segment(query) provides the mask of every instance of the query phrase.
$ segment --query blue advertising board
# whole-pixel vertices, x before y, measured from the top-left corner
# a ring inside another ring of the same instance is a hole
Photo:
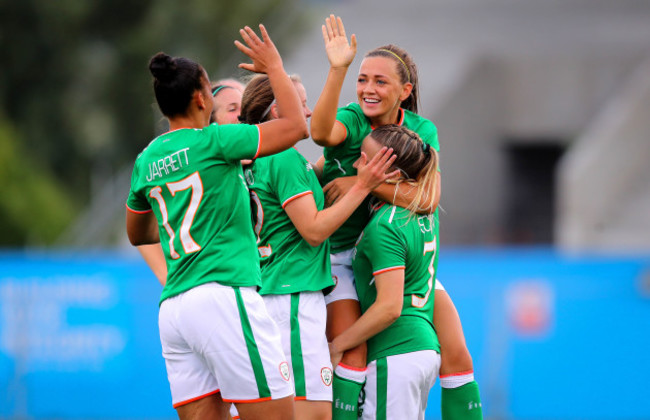
[[[481,390],[485,418],[524,419],[629,419],[650,418],[650,358],[650,256],[566,256],[549,249],[446,249],[440,255],[439,278],[453,298],[459,312]],[[0,252],[0,419],[175,419],[159,341],[157,322],[158,300],[161,287],[137,253],[108,252],[96,253],[26,252]],[[438,383],[430,394],[427,419],[440,419],[440,389]]]

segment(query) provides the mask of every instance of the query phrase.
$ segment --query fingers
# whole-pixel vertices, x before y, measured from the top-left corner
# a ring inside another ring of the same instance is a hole
[[[344,26],[341,17],[336,17],[336,21],[338,33],[339,35],[344,37],[346,36]]]
[[[260,31],[262,36],[262,41],[265,43],[272,43],[272,42],[268,33],[264,25],[263,24],[259,24]]]
[[[352,33],[350,41],[350,46],[351,48],[354,52],[356,55],[357,47],[357,42],[356,35]]]
[[[399,169],[396,170],[388,174],[386,174],[385,180],[400,176],[401,172]]]
[[[395,161],[395,157],[391,157],[393,152],[393,148],[388,148],[384,146],[380,150],[372,159],[370,163],[371,164],[387,169],[391,165],[386,166],[389,160],[392,158],[391,163]]]
[[[334,19],[334,15],[330,15],[330,17],[326,18],[326,28],[328,39],[329,40],[333,39],[335,35],[334,32],[333,25],[332,23]]]
[[[235,40],[234,43],[237,48],[243,53],[249,56],[252,54],[252,50],[237,40]]]
[[[240,34],[242,34],[242,37],[250,47],[256,46],[262,43],[262,41],[253,30],[248,26],[246,26],[242,29],[240,29]]]
[[[358,170],[367,164],[367,155],[362,163],[361,160],[361,156],[352,164],[353,168]]]

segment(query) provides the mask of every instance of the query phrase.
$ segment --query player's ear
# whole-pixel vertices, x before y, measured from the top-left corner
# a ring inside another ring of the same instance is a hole
[[[400,101],[404,101],[405,100],[409,97],[411,93],[413,88],[413,84],[409,82],[403,85],[403,89],[402,92],[399,97]]]

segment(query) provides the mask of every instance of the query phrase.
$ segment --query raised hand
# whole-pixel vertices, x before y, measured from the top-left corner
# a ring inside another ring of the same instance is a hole
[[[380,151],[367,163],[367,157],[365,153],[361,151],[361,156],[355,164],[357,171],[357,182],[362,186],[372,190],[387,180],[400,174],[399,169],[386,173],[392,165],[397,157],[393,152],[393,148],[382,147]]]
[[[331,67],[343,67],[347,68],[352,62],[356,54],[357,46],[356,35],[352,35],[349,43],[346,36],[344,26],[341,18],[330,15],[326,20],[326,24],[322,26],[323,37],[328,58]]]
[[[262,37],[261,40],[254,31],[248,26],[240,30],[240,34],[246,45],[237,40],[234,43],[238,49],[251,58],[252,63],[241,63],[238,67],[257,73],[268,73],[269,69],[275,68],[284,66],[280,55],[274,44],[270,38],[264,26],[261,23],[259,26]]]

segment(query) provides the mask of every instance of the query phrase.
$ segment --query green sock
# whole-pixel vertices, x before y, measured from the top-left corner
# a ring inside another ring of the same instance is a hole
[[[332,420],[357,420],[359,407],[358,408],[359,397],[363,384],[355,381],[343,378],[334,373],[333,382],[332,384],[333,388]]]
[[[476,381],[472,381],[456,388],[442,388],[441,401],[442,420],[481,420],[483,419],[479,388]]]

